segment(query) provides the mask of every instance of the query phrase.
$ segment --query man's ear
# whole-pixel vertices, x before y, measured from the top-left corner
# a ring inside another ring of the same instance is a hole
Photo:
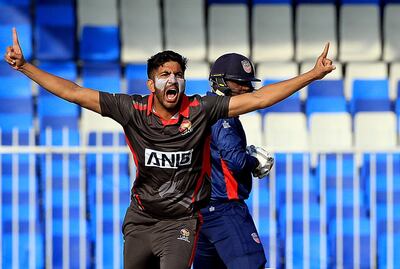
[[[148,89],[153,93],[155,92],[155,85],[153,80],[152,79],[148,79],[146,83]]]

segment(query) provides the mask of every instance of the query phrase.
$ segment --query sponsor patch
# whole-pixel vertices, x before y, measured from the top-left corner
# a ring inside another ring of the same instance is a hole
[[[180,230],[180,233],[177,239],[180,240],[185,241],[189,243],[190,243],[189,237],[190,235],[190,231],[188,229],[184,228]]]
[[[242,60],[241,63],[243,68],[246,73],[251,73],[252,71],[252,67],[251,63],[247,60]]]
[[[231,127],[228,121],[224,120],[222,126],[223,124],[223,128],[226,128],[224,129],[229,128]]]
[[[187,166],[191,164],[192,156],[193,149],[186,151],[170,152],[166,152],[158,151],[146,148],[145,151],[145,166],[164,168],[171,168],[176,169],[183,166]]]
[[[252,233],[251,236],[256,243],[259,244],[262,242],[260,240],[257,233]]]

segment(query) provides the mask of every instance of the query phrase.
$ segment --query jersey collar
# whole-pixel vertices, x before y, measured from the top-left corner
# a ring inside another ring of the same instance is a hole
[[[180,106],[179,113],[181,115],[186,118],[190,117],[189,116],[189,99],[187,95],[185,94],[183,94]],[[148,99],[147,111],[147,115],[150,115],[153,111],[152,112],[154,97],[154,93],[151,93]]]

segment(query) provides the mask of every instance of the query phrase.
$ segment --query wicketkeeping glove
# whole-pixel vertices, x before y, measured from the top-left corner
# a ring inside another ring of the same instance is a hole
[[[258,159],[259,164],[252,172],[252,173],[254,177],[258,177],[260,179],[268,175],[274,163],[274,159],[271,154],[262,148],[261,147],[257,147],[253,145],[251,145],[246,148],[247,153],[252,156]]]

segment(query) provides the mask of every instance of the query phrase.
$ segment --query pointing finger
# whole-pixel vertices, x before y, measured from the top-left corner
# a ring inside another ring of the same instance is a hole
[[[19,44],[17,32],[15,27],[12,28],[13,42],[13,48],[16,52],[20,52],[21,50],[20,51],[20,46]]]
[[[329,46],[330,44],[331,43],[327,42],[321,55],[319,55],[321,56],[319,57],[326,58],[329,50]]]

